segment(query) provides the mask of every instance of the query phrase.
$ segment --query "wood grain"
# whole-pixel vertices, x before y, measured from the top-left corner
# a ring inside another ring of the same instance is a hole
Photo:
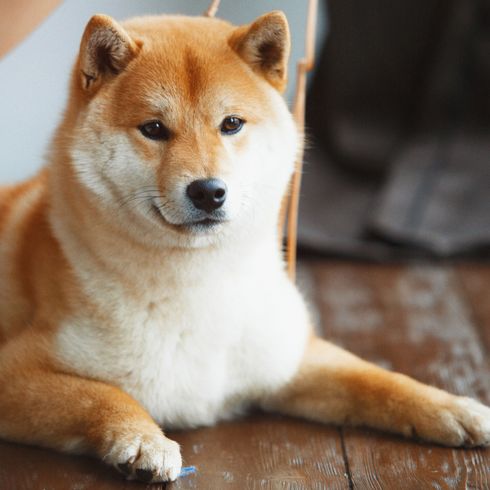
[[[303,421],[276,416],[268,416],[260,414],[237,422],[222,424],[216,428],[208,428],[171,435],[182,445],[185,464],[194,465],[199,469],[196,474],[169,485],[168,489],[246,489],[274,489],[279,488],[298,489],[347,489],[348,485],[339,433],[337,429]]]
[[[140,490],[147,487],[146,485],[126,481],[115,471],[95,459],[81,456],[69,456],[52,451],[28,446],[0,442],[0,489],[5,490],[111,490],[119,489],[124,490]]]
[[[384,367],[391,368],[459,394],[473,396],[489,402],[489,373],[485,352],[473,323],[471,310],[460,293],[455,272],[450,267],[436,266],[400,266],[336,264],[317,264],[314,268],[318,283],[317,295],[327,336],[352,351]],[[344,429],[343,434],[353,488],[367,489],[388,488],[412,489],[417,488],[490,488],[490,452],[486,450],[454,450],[405,440],[387,435],[359,429]]]
[[[486,349],[487,355],[490,354],[490,264],[474,263],[467,263],[456,266],[456,272],[462,289],[462,293],[471,310],[474,323],[478,330]]]

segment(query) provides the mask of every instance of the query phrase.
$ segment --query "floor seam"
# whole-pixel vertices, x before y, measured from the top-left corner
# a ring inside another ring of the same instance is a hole
[[[342,428],[338,428],[341,443],[342,453],[344,461],[345,468],[345,472],[348,480],[349,490],[353,490],[354,488],[351,471],[346,448],[345,442],[344,429]]]

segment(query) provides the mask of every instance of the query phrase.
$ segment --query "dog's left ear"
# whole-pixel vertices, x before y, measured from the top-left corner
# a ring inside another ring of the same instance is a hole
[[[252,24],[239,27],[232,35],[229,41],[230,46],[257,72],[266,78],[268,82],[281,92],[285,89],[287,81],[287,67],[290,49],[290,34],[287,19],[282,11],[273,11],[258,18]]]

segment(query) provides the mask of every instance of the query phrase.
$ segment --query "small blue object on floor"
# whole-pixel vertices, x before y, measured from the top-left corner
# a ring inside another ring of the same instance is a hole
[[[179,477],[182,477],[187,476],[196,472],[197,471],[195,466],[189,466],[185,467],[182,467]]]

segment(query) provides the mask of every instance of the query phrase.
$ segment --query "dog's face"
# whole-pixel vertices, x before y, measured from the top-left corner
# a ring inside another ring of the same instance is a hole
[[[290,114],[280,94],[285,85],[289,42],[287,23],[282,13],[270,13],[248,26],[236,27],[216,19],[176,17],[150,17],[131,20],[122,26],[106,16],[94,16],[86,28],[74,77],[72,91],[77,114],[70,152],[78,180],[98,201],[136,233],[167,246],[200,246],[214,242],[238,229],[253,228],[260,225],[274,226],[281,200],[292,171],[298,143],[298,136]]]

